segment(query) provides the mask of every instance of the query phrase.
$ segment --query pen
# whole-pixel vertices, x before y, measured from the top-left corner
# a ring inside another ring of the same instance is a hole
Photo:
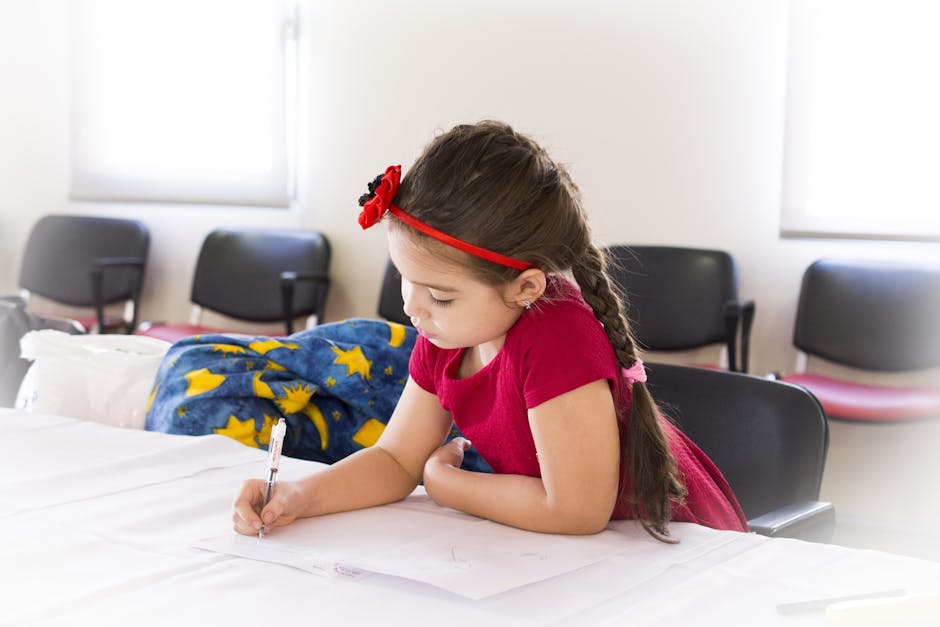
[[[269,451],[268,464],[269,468],[266,483],[265,497],[262,509],[269,503],[276,484],[281,452],[284,438],[286,431],[286,421],[281,418],[278,421],[272,431],[269,446]],[[265,538],[265,526],[263,522],[259,530],[259,539]]]

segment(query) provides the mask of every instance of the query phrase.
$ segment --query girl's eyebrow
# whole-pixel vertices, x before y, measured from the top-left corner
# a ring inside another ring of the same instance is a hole
[[[414,285],[437,291],[451,293],[460,291],[457,289],[459,288],[451,287],[434,285],[415,281],[409,281]],[[400,279],[404,278],[398,268],[392,264],[395,268],[395,271]]]
[[[421,283],[413,283],[413,284],[432,290],[442,292],[452,293],[458,291],[458,289],[453,287],[441,286],[429,284]]]

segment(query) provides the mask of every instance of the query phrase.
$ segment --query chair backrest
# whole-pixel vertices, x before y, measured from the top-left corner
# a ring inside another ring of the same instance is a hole
[[[328,274],[331,258],[331,246],[325,235],[317,231],[220,228],[209,233],[202,244],[195,268],[190,301],[199,306],[233,318],[255,322],[273,322],[285,319],[281,290],[281,275],[285,272],[294,272],[300,275]],[[322,322],[328,288],[324,284],[299,282],[295,290],[291,311],[294,316],[317,315]]]
[[[649,390],[662,409],[716,464],[730,484],[749,520],[790,504],[818,499],[828,447],[828,421],[817,399],[803,388],[783,382],[744,374],[685,366],[647,363]]]
[[[738,268],[732,256],[725,251],[682,247],[614,245],[607,248],[611,261],[610,274],[627,299],[627,313],[637,340],[645,349],[657,351],[688,350],[719,343],[732,343],[736,327],[728,327],[727,306],[738,299]]]
[[[77,307],[92,307],[96,305],[92,281],[92,273],[97,262],[108,259],[139,259],[146,262],[150,239],[149,229],[141,222],[136,220],[91,216],[65,215],[47,215],[38,220],[30,233],[22,260],[19,282],[21,288],[56,302]],[[138,268],[126,267],[114,267],[103,274],[102,290],[103,304],[132,300],[140,293],[144,272],[142,265]]]
[[[401,289],[401,278],[397,270],[389,259],[386,265],[381,286],[378,305],[378,315],[387,320],[411,326],[410,318],[403,311],[404,304]]]
[[[940,266],[934,266],[868,261],[821,259],[810,265],[803,275],[794,331],[794,345],[805,353],[847,366],[871,371],[894,372],[921,369],[940,366]]]

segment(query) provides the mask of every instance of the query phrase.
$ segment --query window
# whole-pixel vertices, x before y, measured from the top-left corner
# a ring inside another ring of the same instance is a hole
[[[72,197],[78,199],[210,203],[284,207],[290,204],[294,147],[289,139],[294,118],[296,66],[296,21],[293,8],[286,0],[77,0],[71,4]]]
[[[783,186],[782,231],[786,234],[940,240],[940,106],[940,10],[940,4],[933,0],[792,0],[788,95]]]

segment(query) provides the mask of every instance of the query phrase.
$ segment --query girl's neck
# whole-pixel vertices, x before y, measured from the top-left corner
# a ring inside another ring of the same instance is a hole
[[[482,344],[465,349],[463,355],[459,371],[459,377],[462,379],[467,378],[477,373],[485,367],[497,356],[505,341],[505,334],[499,338]]]

